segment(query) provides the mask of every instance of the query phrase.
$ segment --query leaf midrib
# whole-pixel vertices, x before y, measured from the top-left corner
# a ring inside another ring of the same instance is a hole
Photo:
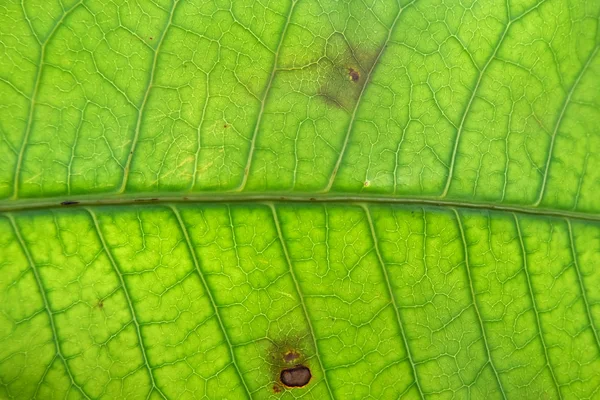
[[[131,193],[120,195],[94,195],[72,196],[37,198],[14,200],[0,200],[0,212],[13,212],[62,208],[76,208],[94,206],[116,206],[153,204],[236,203],[335,203],[408,205],[456,208],[535,215],[543,217],[553,217],[573,219],[594,222],[600,222],[600,214],[578,211],[542,208],[524,205],[510,204],[499,204],[490,202],[455,200],[443,199],[439,197],[415,196],[395,196],[355,194],[332,194],[298,193],[280,192],[282,193],[260,193],[250,194],[228,193],[170,193],[166,194],[150,193]]]

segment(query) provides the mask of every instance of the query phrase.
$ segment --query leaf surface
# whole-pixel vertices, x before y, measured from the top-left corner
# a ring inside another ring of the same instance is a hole
[[[451,0],[273,0],[159,0],[151,2],[84,0],[6,0],[0,7],[0,392],[0,398],[138,398],[142,399],[181,398],[474,398],[523,399],[600,398],[600,224],[600,3],[592,0],[525,0],[468,2]],[[282,369],[307,365],[313,378],[302,388],[285,388],[279,379]]]

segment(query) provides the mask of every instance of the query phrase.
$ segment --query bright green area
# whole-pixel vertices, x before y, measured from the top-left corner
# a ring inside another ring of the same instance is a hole
[[[600,399],[600,148],[600,3],[596,0],[154,0],[4,0],[0,5],[0,220],[0,399],[194,399],[288,398],[383,399]],[[295,350],[314,375],[309,386],[286,390],[277,381],[289,350]],[[214,202],[171,202],[207,196],[221,196]],[[135,204],[136,197],[157,199],[154,205]],[[80,206],[59,209],[59,202],[78,200]],[[281,202],[281,195],[303,202]]]
[[[153,2],[86,0],[6,0],[0,18],[0,201],[54,196],[129,193],[236,192],[357,193],[538,206],[553,209],[600,212],[597,190],[600,180],[600,78],[600,3],[594,0],[495,0],[473,1],[443,0],[280,0],[264,2],[252,0],[164,0]]]
[[[544,219],[513,214],[412,207],[335,205],[227,205],[96,208],[6,215],[0,219],[0,310],[0,398],[146,398],[151,393],[158,398],[286,398],[304,395],[310,398],[490,398],[596,398],[600,385],[599,298],[600,226],[561,219]],[[306,388],[274,393],[273,385],[277,383],[277,349],[288,346],[302,352],[315,377]]]

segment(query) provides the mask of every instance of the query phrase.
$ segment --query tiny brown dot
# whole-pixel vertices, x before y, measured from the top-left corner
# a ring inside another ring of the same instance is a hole
[[[349,77],[352,82],[358,82],[360,78],[360,72],[352,68],[349,68],[348,71]]]

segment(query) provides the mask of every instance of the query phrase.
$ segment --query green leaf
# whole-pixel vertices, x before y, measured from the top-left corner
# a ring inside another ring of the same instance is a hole
[[[593,0],[335,0],[145,0],[4,0],[0,11],[0,399],[185,398],[396,398],[600,399],[600,54],[600,2]],[[299,365],[309,368],[312,378],[304,387],[284,387],[281,372]]]

